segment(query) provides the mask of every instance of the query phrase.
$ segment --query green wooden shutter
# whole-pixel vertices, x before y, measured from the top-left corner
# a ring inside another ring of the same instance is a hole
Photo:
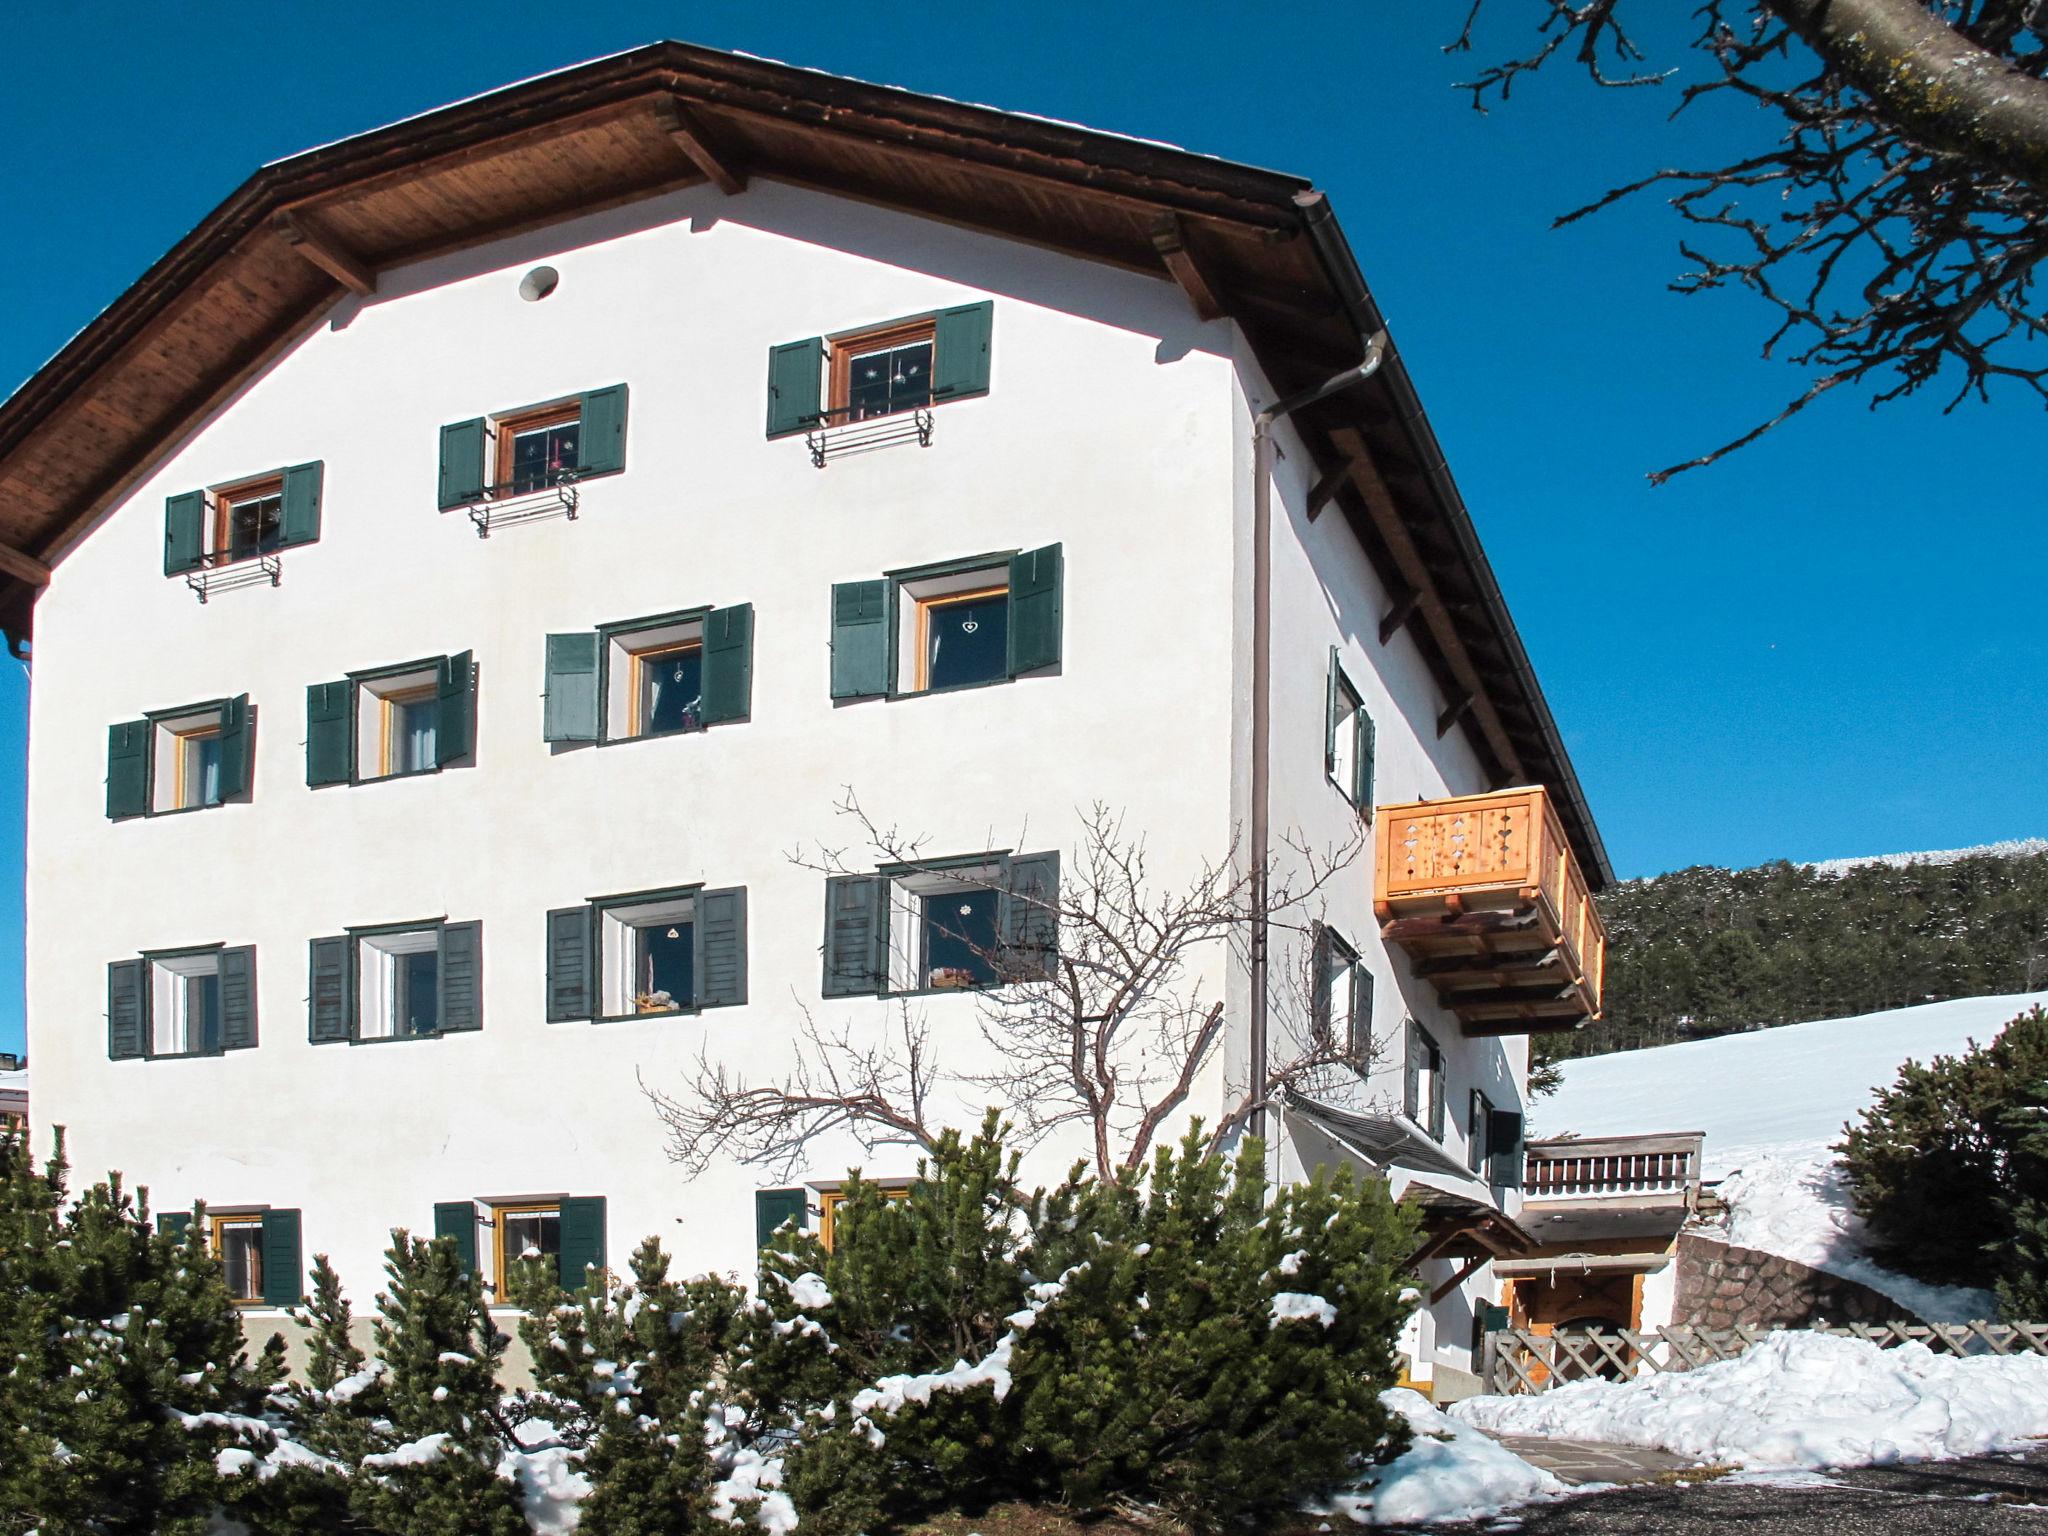
[[[1059,543],[1012,557],[1009,568],[1008,671],[1012,677],[1060,664],[1062,657],[1063,589],[1063,552]]]
[[[548,741],[597,741],[600,734],[599,660],[602,637],[594,631],[547,635],[544,659],[544,739]]]
[[[1005,979],[1041,979],[1050,976],[1057,956],[1060,853],[1056,851],[1013,856],[1007,861],[998,902],[998,936],[1000,969]]]
[[[546,925],[547,1019],[548,1023],[590,1019],[595,1011],[593,988],[595,912],[588,905],[550,910]]]
[[[219,715],[219,794],[222,802],[240,796],[249,790],[252,742],[249,695],[243,694],[223,702]]]
[[[481,498],[485,488],[485,460],[487,425],[484,417],[442,426],[440,433],[439,480],[438,503],[443,510],[475,502]]]
[[[446,766],[470,755],[475,745],[476,688],[473,652],[466,651],[439,659],[437,666],[438,715],[435,740],[437,765]]]
[[[831,876],[826,880],[826,908],[824,941],[823,996],[830,997],[880,993],[886,987],[887,880],[878,876]]]
[[[258,1042],[255,949],[252,945],[223,948],[219,957],[218,981],[222,1047],[227,1050],[255,1047]]]
[[[991,300],[941,311],[935,317],[935,337],[932,370],[932,396],[935,401],[962,399],[989,392],[993,304]]]
[[[132,959],[110,963],[108,967],[108,1054],[114,1060],[139,1058],[147,1055],[149,1028],[149,968],[146,960]]]
[[[798,1231],[806,1227],[807,1205],[806,1192],[800,1188],[759,1190],[755,1191],[757,1250],[767,1247],[776,1233],[787,1223],[794,1223]]]
[[[264,1212],[261,1220],[262,1296],[267,1305],[283,1308],[298,1306],[303,1299],[303,1271],[300,1212],[296,1209],[272,1209]]]
[[[473,1201],[464,1200],[456,1202],[441,1202],[434,1205],[434,1234],[437,1239],[445,1238],[452,1239],[460,1262],[465,1273],[475,1273],[477,1266],[477,1217]]]
[[[149,808],[151,724],[147,719],[116,724],[109,728],[108,765],[106,787],[106,810],[109,819],[121,819],[144,814]]]
[[[1353,1008],[1350,1044],[1351,1054],[1358,1063],[1369,1063],[1372,1046],[1373,1007],[1375,994],[1375,983],[1373,973],[1361,958],[1353,965]]]
[[[481,922],[443,923],[439,933],[438,978],[439,1000],[439,1029],[440,1033],[471,1031],[481,1029]]]
[[[1434,1039],[1429,1039],[1428,1046],[1431,1070],[1431,1095],[1429,1109],[1429,1131],[1432,1138],[1442,1142],[1446,1127],[1446,1076],[1444,1058]]]
[[[767,416],[767,437],[773,439],[804,431],[815,425],[820,417],[824,351],[823,338],[817,337],[772,347],[770,351]]]
[[[1353,799],[1362,817],[1369,823],[1374,815],[1374,786],[1376,743],[1376,723],[1362,705],[1357,713],[1357,730]]]
[[[307,726],[306,753],[308,785],[314,787],[351,781],[354,755],[354,689],[349,681],[311,685],[307,691]]]
[[[891,584],[884,579],[834,584],[832,591],[831,696],[836,699],[869,697],[888,693],[890,682],[891,622]]]
[[[320,538],[324,464],[320,461],[288,467],[283,473],[282,512],[280,522],[281,543],[286,547],[316,542]]]
[[[560,1203],[558,1264],[560,1285],[566,1291],[574,1292],[589,1286],[603,1288],[602,1272],[606,1267],[606,1199],[599,1197],[564,1197]]]
[[[703,890],[696,895],[693,921],[695,1004],[700,1007],[741,1005],[747,1001],[747,912],[745,887]]]
[[[1522,1187],[1525,1156],[1523,1114],[1517,1111],[1495,1109],[1490,1112],[1487,1136],[1490,1182],[1496,1186],[1506,1188]]]
[[[1468,1091],[1468,1111],[1466,1131],[1467,1149],[1467,1166],[1475,1174],[1479,1173],[1485,1156],[1488,1102],[1482,1091],[1476,1088]]]
[[[309,1039],[315,1044],[350,1040],[354,1024],[353,943],[348,936],[318,937],[309,942]]]
[[[1317,921],[1312,928],[1312,1022],[1317,1031],[1327,1036],[1333,1028],[1331,974],[1333,955],[1332,934],[1327,926]]]
[[[576,478],[621,471],[625,468],[628,386],[624,383],[585,393],[581,398],[580,437]]]
[[[167,576],[198,568],[204,562],[204,527],[206,512],[206,497],[202,490],[170,496],[166,501],[164,571]]]
[[[705,725],[747,718],[751,708],[753,610],[750,602],[711,611],[704,620],[700,717]]]
[[[1421,1119],[1420,1076],[1423,1052],[1426,1048],[1420,1026],[1411,1020],[1407,1028],[1404,1057],[1403,1111],[1410,1120],[1419,1124]]]
[[[192,1211],[162,1212],[157,1215],[156,1222],[158,1232],[182,1243],[193,1219]]]
[[[1334,773],[1337,761],[1337,738],[1341,696],[1341,671],[1338,647],[1333,645],[1329,648],[1326,693],[1325,775]]]

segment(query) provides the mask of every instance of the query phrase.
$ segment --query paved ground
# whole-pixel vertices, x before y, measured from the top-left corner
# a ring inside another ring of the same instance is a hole
[[[1694,1464],[1686,1458],[1659,1449],[1553,1437],[1510,1435],[1492,1436],[1527,1462],[1549,1471],[1567,1483],[1629,1484],[1654,1481],[1661,1475],[1687,1468]]]
[[[1517,1511],[1486,1522],[1411,1528],[1448,1533],[1516,1533],[1521,1536],[1833,1536],[2042,1536],[2048,1532],[2048,1445],[2019,1458],[1992,1457],[1901,1467],[1859,1469],[1803,1478],[1792,1484],[1729,1479],[1688,1485],[1641,1483]]]

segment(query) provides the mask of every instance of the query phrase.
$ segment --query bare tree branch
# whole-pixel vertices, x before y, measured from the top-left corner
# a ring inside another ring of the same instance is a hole
[[[1845,383],[1867,388],[1873,409],[1946,377],[1954,384],[1946,410],[2009,380],[2048,404],[2048,325],[2034,285],[2048,250],[2048,52],[2042,11],[2007,0],[1701,0],[1692,49],[1712,62],[1713,74],[1683,88],[1678,112],[1729,91],[1784,123],[1777,145],[1709,167],[1660,169],[1560,218],[1562,224],[1655,188],[1708,242],[1680,246],[1693,268],[1672,284],[1681,294],[1744,286],[1779,312],[1764,346],[1813,374],[1811,385],[1777,414],[1715,449],[1651,475],[1653,483],[1721,459]],[[1578,62],[1598,85],[1657,83],[1676,71],[1607,75],[1599,51],[1632,61],[1643,57],[1621,20],[1630,0],[1534,0],[1538,46],[1463,83],[1478,107],[1576,42]],[[1476,0],[1451,50],[1469,49],[1486,0]]]

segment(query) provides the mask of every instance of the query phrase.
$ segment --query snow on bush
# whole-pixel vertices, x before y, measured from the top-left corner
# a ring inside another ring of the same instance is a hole
[[[1298,1321],[1315,1321],[1327,1330],[1337,1321],[1336,1309],[1329,1301],[1318,1295],[1294,1292],[1278,1292],[1271,1298],[1270,1321],[1275,1328],[1284,1323]]]
[[[1361,1524],[1387,1524],[1480,1519],[1516,1504],[1562,1495],[1565,1486],[1552,1474],[1525,1461],[1484,1434],[1439,1412],[1419,1393],[1398,1387],[1382,1394],[1382,1402],[1406,1418],[1415,1438],[1400,1457],[1331,1500],[1333,1510]]]
[[[1580,1438],[1659,1447],[1705,1460],[1762,1468],[1816,1468],[1952,1458],[2011,1448],[2048,1432],[2048,1356],[1953,1358],[1912,1343],[1885,1351],[1863,1340],[1797,1331],[1775,1332],[1737,1359],[1677,1374],[1653,1374],[1629,1382],[1583,1381],[1534,1396],[1473,1398],[1455,1406],[1451,1413],[1466,1424],[1498,1432]]]

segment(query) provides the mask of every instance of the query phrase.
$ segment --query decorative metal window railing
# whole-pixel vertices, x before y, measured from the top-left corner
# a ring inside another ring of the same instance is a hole
[[[205,604],[213,594],[258,585],[278,586],[281,581],[282,558],[275,554],[230,559],[224,552],[205,556],[205,562],[200,568],[185,573],[186,584],[195,592],[200,603]]]
[[[575,522],[578,515],[579,496],[574,473],[564,473],[542,487],[511,485],[486,486],[479,499],[466,505],[465,509],[480,538],[487,538],[494,527],[556,516]]]
[[[915,442],[920,448],[932,445],[933,413],[929,406],[834,425],[831,418],[848,415],[847,407],[823,413],[818,424],[806,432],[805,440],[815,467],[825,468],[829,459]]]

